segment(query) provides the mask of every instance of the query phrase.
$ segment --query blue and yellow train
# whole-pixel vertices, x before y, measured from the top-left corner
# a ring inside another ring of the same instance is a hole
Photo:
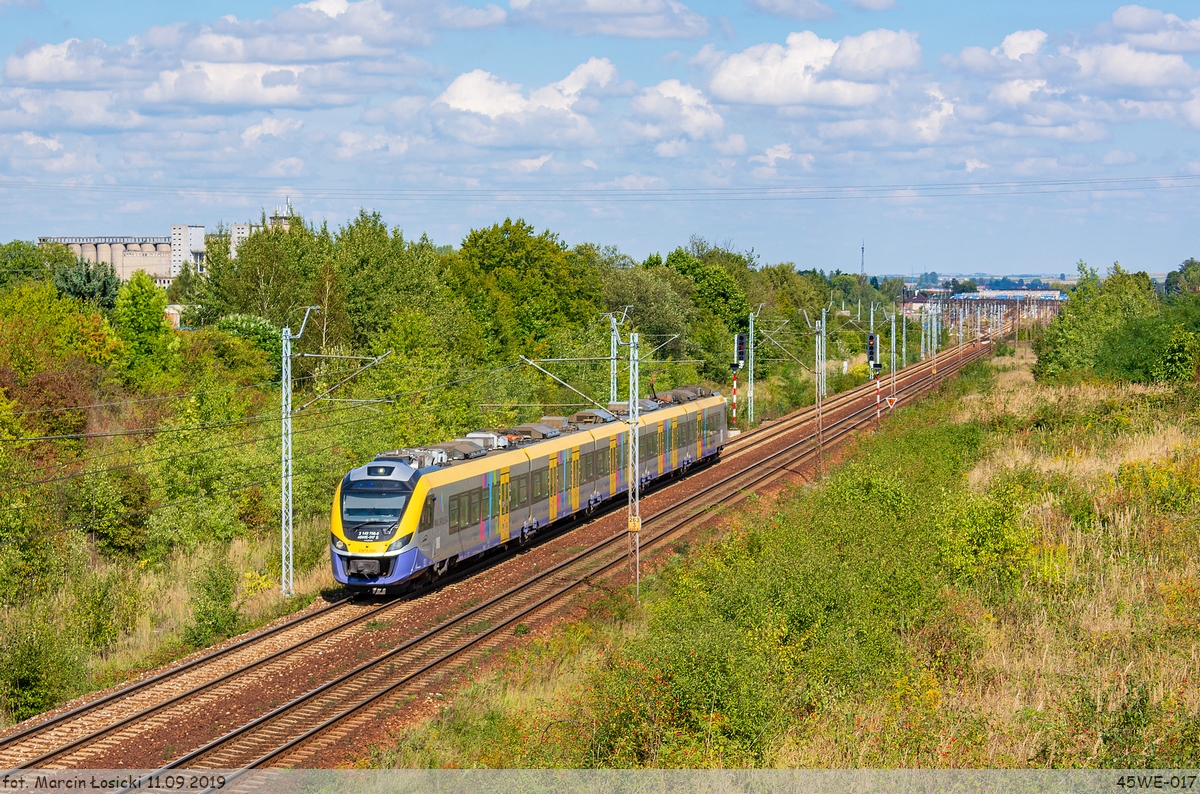
[[[453,565],[510,542],[524,542],[539,531],[598,506],[628,491],[628,422],[611,412],[594,410],[497,431],[480,431],[448,443],[383,453],[365,465],[349,471],[335,491],[331,517],[331,554],[334,579],[354,589],[388,592],[443,573]],[[717,456],[727,441],[726,399],[702,387],[679,388],[640,403],[638,435],[641,482],[646,484]]]

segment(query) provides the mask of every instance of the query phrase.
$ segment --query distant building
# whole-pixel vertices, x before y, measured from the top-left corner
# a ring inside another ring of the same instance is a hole
[[[185,265],[190,265],[198,273],[205,274],[207,234],[205,225],[192,224],[172,225],[170,237],[110,236],[78,237],[71,236],[57,237],[38,237],[39,244],[56,243],[66,245],[76,257],[91,262],[111,264],[116,275],[123,281],[129,280],[136,271],[143,270],[155,280],[156,284],[165,288],[181,273]],[[261,225],[235,224],[230,227],[230,257],[235,258],[238,247]],[[278,219],[286,230],[291,215],[290,203],[283,215],[279,209],[271,221]]]
[[[196,272],[203,273],[206,248],[206,231],[204,225],[173,225],[171,239],[171,275],[172,279],[178,276],[182,271],[185,264],[190,264]]]
[[[143,237],[131,236],[115,237],[92,237],[38,237],[39,244],[56,243],[66,245],[76,257],[92,262],[101,262],[113,265],[116,276],[127,281],[137,270],[144,270],[161,286],[168,286],[175,276],[172,270],[172,237]]]

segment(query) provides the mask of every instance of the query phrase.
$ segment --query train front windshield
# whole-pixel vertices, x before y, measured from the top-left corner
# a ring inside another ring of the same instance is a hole
[[[399,521],[410,493],[391,490],[362,490],[342,494],[342,522],[347,528],[369,524],[383,524],[392,525]]]

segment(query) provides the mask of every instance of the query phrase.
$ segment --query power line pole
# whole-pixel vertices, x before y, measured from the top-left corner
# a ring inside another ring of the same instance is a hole
[[[292,342],[301,338],[310,314],[320,307],[308,306],[299,331],[293,335],[289,327],[283,327],[281,334],[282,347],[281,352],[281,590],[284,597],[294,596],[293,507],[292,480],[293,476],[292,443],[292,399],[291,354]]]
[[[823,382],[822,374],[824,370],[823,351],[824,342],[823,337],[825,329],[825,311],[823,308],[822,317],[814,335],[815,343],[814,367],[816,375],[814,379],[818,446],[818,473],[823,475],[823,418],[822,414],[823,396]]]
[[[820,393],[822,398],[827,397],[827,364],[828,360],[827,353],[827,310],[824,306],[822,309],[821,324],[818,330],[819,353],[820,361],[819,377]]]
[[[618,322],[615,314],[610,314],[610,403],[617,403],[618,393],[618,357],[619,337]]]
[[[907,319],[904,314],[903,303],[901,305],[902,341],[902,366],[906,368],[907,366]]]
[[[628,409],[629,425],[628,519],[627,526],[630,544],[629,549],[629,558],[632,565],[635,582],[635,595],[640,601],[640,531],[641,527],[640,504],[640,447],[638,435],[639,425],[639,370],[638,333],[630,333],[630,384]]]
[[[896,391],[896,340],[895,336],[896,324],[896,314],[894,310],[891,317],[891,375],[892,397],[895,397]]]
[[[755,312],[750,312],[749,317],[748,362],[747,407],[747,427],[753,427],[755,418],[754,407],[755,383],[755,365],[754,361],[755,339]]]

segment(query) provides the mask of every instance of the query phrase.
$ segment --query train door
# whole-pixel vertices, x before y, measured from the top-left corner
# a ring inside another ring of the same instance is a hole
[[[670,435],[670,464],[672,471],[678,469],[678,449],[679,445],[678,440],[679,427],[677,418],[673,417],[671,420]]]
[[[581,483],[581,469],[580,452],[578,446],[571,449],[570,476],[570,503],[572,512],[579,511],[579,498]]]
[[[665,442],[666,431],[665,430],[665,422],[659,422],[656,426],[657,455],[658,459],[657,463],[659,476],[665,473],[666,469],[667,453]]]
[[[497,527],[501,542],[508,542],[510,534],[511,486],[510,477],[510,469],[506,467],[500,470],[499,497]]]
[[[560,490],[559,486],[558,471],[558,454],[556,453],[548,457],[548,479],[547,484],[549,516],[549,521],[552,522],[558,518],[558,495]]]
[[[618,437],[615,435],[609,437],[609,447],[608,451],[609,459],[609,496],[615,495],[617,491],[619,473],[617,451]]]

